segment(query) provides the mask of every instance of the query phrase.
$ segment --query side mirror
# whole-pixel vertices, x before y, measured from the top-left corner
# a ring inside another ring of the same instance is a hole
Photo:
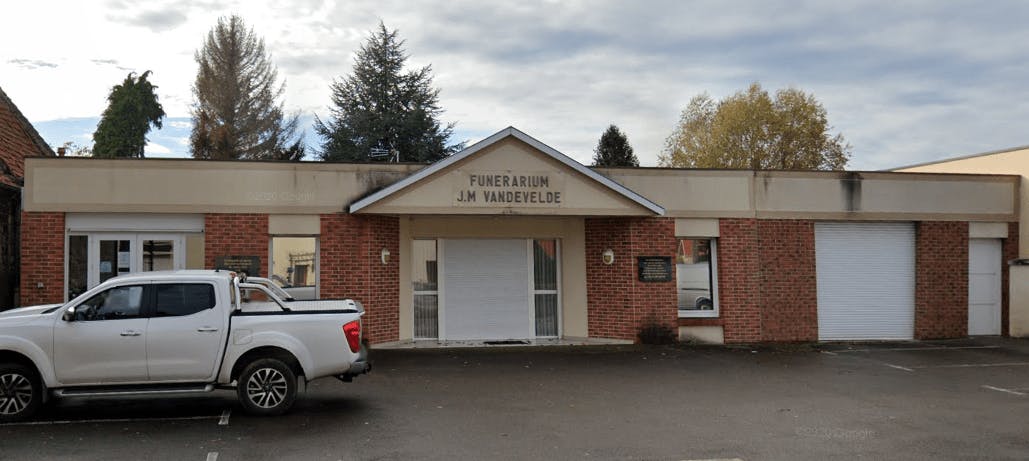
[[[62,320],[67,322],[71,322],[75,320],[75,307],[70,307],[72,308],[67,309],[63,315],[62,316]]]

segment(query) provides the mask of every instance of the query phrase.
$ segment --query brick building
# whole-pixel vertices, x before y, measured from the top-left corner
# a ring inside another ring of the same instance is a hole
[[[228,162],[191,160],[54,158],[29,160],[22,228],[22,297],[25,304],[61,302],[89,290],[114,275],[147,270],[232,267],[275,279],[314,298],[353,297],[365,303],[367,335],[373,343],[416,341],[534,341],[551,338],[638,341],[642,333],[672,332],[681,338],[720,343],[838,340],[950,338],[1008,332],[1004,258],[1018,247],[1019,177],[1002,175],[588,168],[514,128],[509,128],[433,165]]]
[[[4,91],[0,88],[0,310],[18,305],[19,229],[20,197],[24,174],[24,158],[32,156],[53,156],[53,152]]]

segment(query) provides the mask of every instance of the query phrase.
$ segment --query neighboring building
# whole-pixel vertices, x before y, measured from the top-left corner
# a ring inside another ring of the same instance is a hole
[[[306,285],[320,298],[354,297],[365,304],[367,337],[374,343],[420,340],[451,342],[589,338],[635,342],[641,330],[677,332],[684,338],[720,343],[833,340],[954,338],[968,336],[969,245],[981,236],[996,238],[1004,253],[1018,246],[1018,176],[889,173],[609,168],[590,169],[517,130],[509,128],[433,165],[393,164],[289,163],[171,159],[29,159],[25,195],[22,291],[25,304],[61,302],[115,275],[154,268],[235,268]],[[999,255],[989,262],[1002,278],[1008,271]]]
[[[24,175],[24,158],[34,156],[54,156],[53,152],[34,128],[22,114],[4,91],[0,87],[0,311],[18,305],[19,231],[20,198]]]
[[[973,253],[987,255],[1001,251],[1005,261],[1021,258],[1029,258],[1029,225],[1026,221],[1029,204],[1029,191],[1026,187],[1029,179],[1029,146],[1015,148],[947,159],[899,168],[894,171],[910,172],[992,174],[1011,174],[1020,177],[1020,194],[1018,198],[1020,219],[1018,228],[1020,245],[1014,246],[1004,245],[1002,249],[998,249],[996,239],[1001,236],[1000,229],[990,235],[986,235],[987,239],[972,241],[970,249]],[[972,273],[969,299],[970,320],[976,316],[976,312],[1000,302],[1008,304],[1007,295],[1010,290],[1010,315],[1006,307],[1004,312],[1005,334],[1022,337],[1029,336],[1029,266],[1019,265],[1012,268],[1010,277],[1002,277],[1004,300],[996,299],[991,294],[995,268],[972,256],[969,269]],[[1010,319],[1010,329],[1006,326]]]

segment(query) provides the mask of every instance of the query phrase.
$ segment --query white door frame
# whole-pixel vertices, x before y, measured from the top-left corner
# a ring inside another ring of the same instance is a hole
[[[138,271],[140,258],[138,256],[138,252],[136,242],[136,234],[130,233],[108,233],[93,233],[89,234],[89,250],[87,256],[87,289],[97,286],[100,282],[99,257],[100,247],[101,241],[129,241],[130,260],[129,261],[129,273],[133,273]],[[117,263],[113,269],[116,277],[118,274],[118,267]]]

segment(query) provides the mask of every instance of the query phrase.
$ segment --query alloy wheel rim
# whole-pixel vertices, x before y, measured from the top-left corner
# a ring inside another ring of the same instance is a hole
[[[262,368],[253,373],[248,380],[246,386],[248,399],[260,408],[274,408],[285,400],[288,384],[284,375],[276,369],[270,368]]]
[[[26,409],[31,402],[33,395],[33,391],[31,383],[27,377],[23,375],[14,373],[0,375],[0,414],[9,415],[14,415],[20,413]]]

